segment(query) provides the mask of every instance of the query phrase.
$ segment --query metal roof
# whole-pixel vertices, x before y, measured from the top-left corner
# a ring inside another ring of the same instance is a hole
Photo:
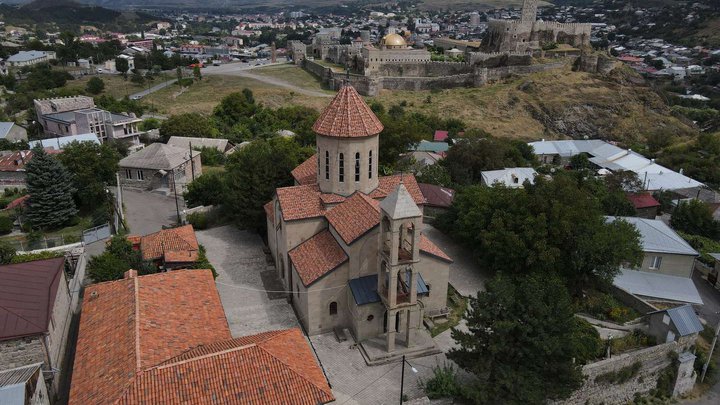
[[[350,280],[349,283],[355,301],[357,305],[363,305],[371,303],[380,302],[380,297],[377,293],[377,274],[366,276]],[[420,273],[416,273],[417,277],[416,283],[417,285],[417,294],[425,294],[429,292],[426,284]]]
[[[154,143],[120,160],[119,167],[124,168],[136,168],[162,170],[171,170],[185,163],[190,161],[190,151],[184,148],[180,148],[160,143]],[[197,151],[192,151],[192,157],[196,156],[201,153]]]
[[[608,216],[607,219],[610,223],[616,219],[624,220],[635,226],[639,232],[641,237],[641,244],[644,252],[653,252],[697,256],[700,254],[694,249],[680,236],[666,224],[662,221],[635,217],[616,217]]]
[[[414,148],[410,148],[410,150],[419,151],[435,152],[436,153],[443,152],[447,152],[449,149],[449,144],[445,142],[432,142],[425,140],[421,140]]]
[[[720,253],[710,253],[709,255],[715,259],[715,260],[720,261]]]
[[[692,306],[688,304],[682,306],[666,310],[667,314],[668,314],[680,335],[684,336],[699,332],[704,329]]]
[[[97,137],[94,133],[89,133],[85,134],[81,134],[61,137],[44,139],[43,140],[31,141],[29,143],[30,149],[34,148],[36,145],[40,144],[44,148],[51,148],[57,150],[61,150],[68,144],[74,142],[92,142],[97,144],[101,144],[100,143]]]
[[[193,149],[206,147],[210,148],[214,148],[223,153],[227,150],[229,141],[227,139],[215,138],[186,137],[175,136],[171,136],[167,143],[168,145],[185,148],[193,147]]]
[[[29,365],[0,371],[0,404],[26,404],[28,399],[26,396],[26,385],[28,380],[32,378],[43,363],[37,363]],[[44,383],[44,380],[40,379],[38,383]]]
[[[45,57],[49,55],[47,52],[41,51],[37,51],[34,50],[30,51],[21,51],[7,58],[8,62],[24,62],[33,60]]]
[[[6,138],[8,134],[12,128],[15,124],[14,122],[0,122],[0,138]]]
[[[690,278],[654,273],[644,272],[635,270],[621,269],[620,273],[616,276],[613,282],[614,285],[633,294],[656,299],[682,302],[702,305],[703,302],[693,282]]]
[[[508,187],[521,187],[526,180],[533,184],[537,173],[532,167],[516,167],[514,168],[507,168],[498,170],[484,171],[481,172],[482,178],[485,184],[491,186],[498,182]]]

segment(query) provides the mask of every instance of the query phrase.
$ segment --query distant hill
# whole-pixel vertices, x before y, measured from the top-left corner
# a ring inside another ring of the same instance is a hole
[[[6,24],[15,25],[55,24],[59,26],[76,29],[80,25],[93,25],[114,30],[129,30],[157,19],[149,14],[131,11],[119,11],[97,6],[82,4],[69,0],[37,0],[20,6],[5,4],[0,4],[0,17]]]

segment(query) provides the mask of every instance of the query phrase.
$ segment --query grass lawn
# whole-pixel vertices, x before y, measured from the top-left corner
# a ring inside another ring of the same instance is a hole
[[[499,8],[518,8],[523,5],[523,0],[423,0],[421,3],[420,8],[424,9],[439,10],[489,10]],[[551,4],[550,2],[540,1],[538,6],[547,6]]]
[[[322,110],[330,101],[330,97],[316,97],[301,95],[280,87],[248,78],[236,76],[204,76],[201,81],[192,85],[182,92],[177,85],[169,86],[144,98],[143,101],[156,107],[160,113],[171,115],[181,113],[196,112],[210,114],[222,98],[234,92],[239,92],[246,88],[252,89],[255,99],[264,105],[273,108],[292,105],[302,105]]]
[[[452,285],[448,284],[448,296],[447,305],[450,310],[450,314],[449,314],[446,322],[440,323],[435,323],[435,326],[431,330],[431,336],[434,337],[447,330],[458,325],[467,307],[468,299],[459,294]],[[436,318],[439,320],[442,318]]]
[[[321,81],[310,73],[295,65],[289,64],[282,65],[276,65],[257,68],[250,71],[254,74],[276,78],[309,90],[322,91],[327,91],[328,94],[333,94],[334,92],[323,87]]]
[[[69,89],[77,89],[81,91],[85,90],[88,81],[93,77],[99,77],[105,82],[105,89],[100,95],[110,95],[116,98],[121,98],[133,94],[171,79],[174,78],[166,75],[162,77],[158,77],[153,81],[140,85],[131,82],[130,79],[126,80],[125,81],[121,75],[112,75],[105,74],[101,75],[87,75],[75,80],[70,80],[65,87]]]

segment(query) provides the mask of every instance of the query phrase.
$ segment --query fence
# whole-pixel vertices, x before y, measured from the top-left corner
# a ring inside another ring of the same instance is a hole
[[[112,233],[109,223],[108,223],[92,228],[83,231],[82,238],[83,243],[87,244],[102,240],[110,237]]]
[[[48,237],[44,236],[38,239],[6,239],[6,241],[18,251],[23,251],[21,252],[47,249],[79,242],[81,240],[80,235],[72,234],[63,234],[61,235]]]

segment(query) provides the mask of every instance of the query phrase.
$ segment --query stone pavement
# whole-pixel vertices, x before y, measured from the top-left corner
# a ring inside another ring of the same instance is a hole
[[[452,258],[454,262],[450,266],[449,282],[462,296],[476,296],[477,292],[485,290],[484,286],[487,281],[493,277],[489,274],[483,274],[481,270],[477,265],[472,257],[471,252],[456,243],[452,239],[429,224],[425,224],[423,231],[424,235],[433,242]]]
[[[261,239],[256,233],[240,230],[230,225],[196,232],[198,242],[205,247],[208,259],[219,274],[216,283],[233,338],[271,330],[299,327],[294,311],[284,297],[271,266],[267,263]]]
[[[122,192],[125,216],[130,234],[139,235],[147,235],[161,230],[163,226],[171,226],[177,222],[177,211],[174,197],[169,197],[159,194],[146,191],[140,191],[127,188],[123,188]],[[182,196],[178,195],[178,201],[180,213],[184,208],[184,201]]]

